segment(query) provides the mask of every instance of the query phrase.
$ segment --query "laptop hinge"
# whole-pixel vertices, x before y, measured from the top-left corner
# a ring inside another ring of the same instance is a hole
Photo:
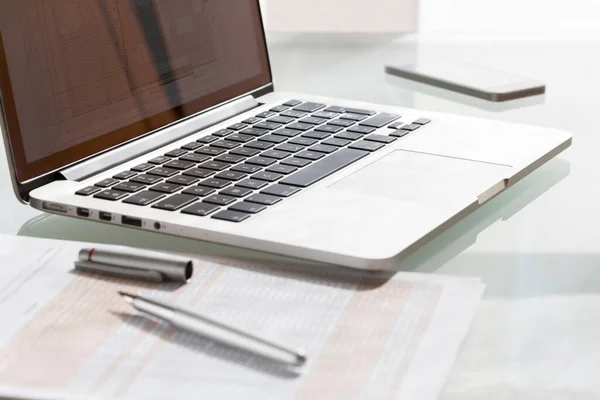
[[[249,95],[182,121],[177,122],[138,139],[126,143],[67,168],[60,171],[66,179],[77,181],[85,179],[159,148],[228,119],[259,106],[259,104],[252,95]]]

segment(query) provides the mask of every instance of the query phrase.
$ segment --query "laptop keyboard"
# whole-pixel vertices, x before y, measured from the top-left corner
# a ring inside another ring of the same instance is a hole
[[[194,141],[113,176],[77,191],[76,195],[89,196],[109,201],[117,201],[141,207],[146,206],[170,212],[177,212],[202,217],[209,216],[216,219],[239,223],[291,196],[393,142],[427,125],[431,121],[422,117],[409,123],[401,122],[401,115],[292,100]],[[385,134],[374,131],[386,127]]]

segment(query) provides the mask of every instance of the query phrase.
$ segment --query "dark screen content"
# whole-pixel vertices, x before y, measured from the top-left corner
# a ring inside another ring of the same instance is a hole
[[[5,114],[18,177],[21,182],[94,154],[265,85],[271,81],[258,4],[257,0],[48,0],[2,0],[0,7],[0,83]]]

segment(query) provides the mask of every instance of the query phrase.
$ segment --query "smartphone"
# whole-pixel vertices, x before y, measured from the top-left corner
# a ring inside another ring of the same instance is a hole
[[[404,65],[386,65],[386,73],[441,88],[495,102],[499,102],[527,97],[545,93],[545,84],[535,80],[484,67],[452,61],[430,60]]]

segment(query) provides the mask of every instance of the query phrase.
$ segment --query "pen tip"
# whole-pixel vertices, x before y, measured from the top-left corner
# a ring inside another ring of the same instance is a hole
[[[132,302],[133,304],[134,296],[132,295],[121,291],[117,292],[120,294],[125,301],[131,304]]]

